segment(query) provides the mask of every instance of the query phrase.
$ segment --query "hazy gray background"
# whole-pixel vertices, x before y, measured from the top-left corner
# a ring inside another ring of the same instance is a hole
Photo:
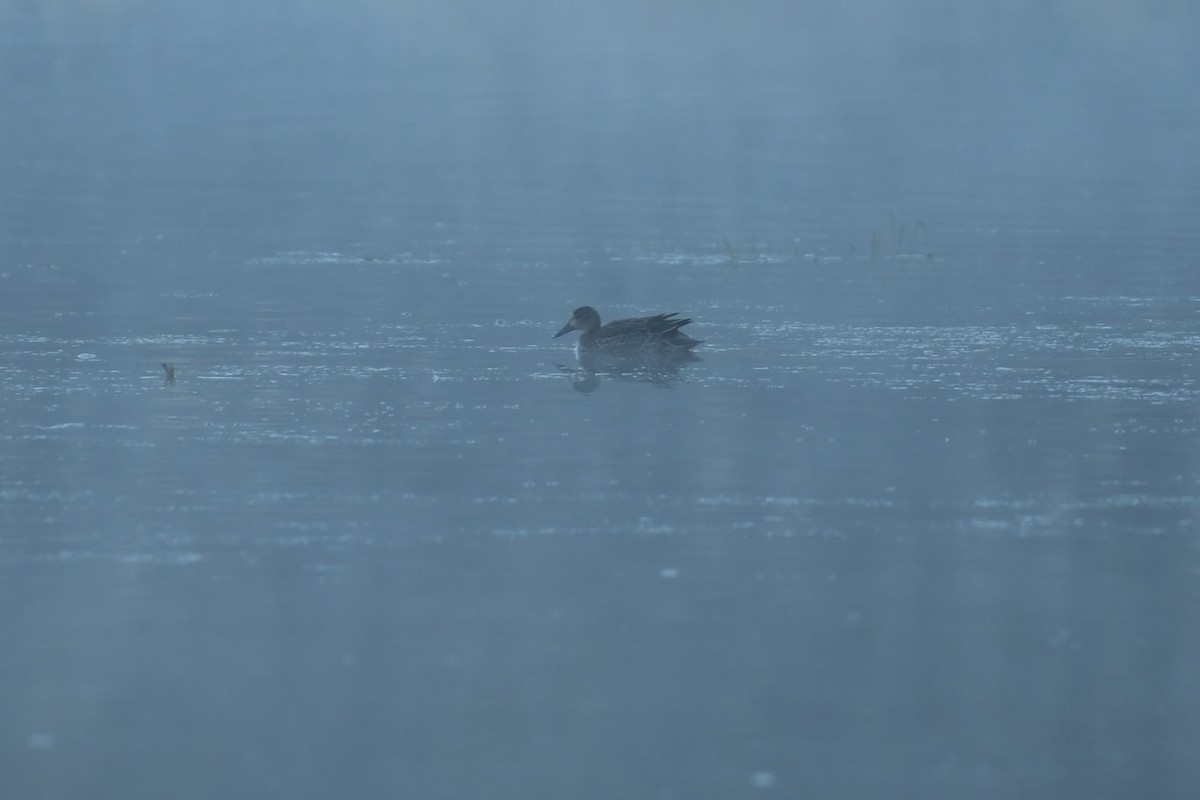
[[[1189,2],[390,3],[0,2],[0,794],[7,798],[284,798],[1193,797],[1200,793],[1200,546],[1200,385],[1196,378],[1200,293],[1199,11]],[[585,302],[609,318],[672,310],[691,316],[703,360],[672,371],[584,370],[556,329]]]

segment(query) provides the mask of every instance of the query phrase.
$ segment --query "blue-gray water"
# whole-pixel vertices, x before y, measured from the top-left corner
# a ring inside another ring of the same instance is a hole
[[[1198,12],[1186,3],[604,3],[55,3],[0,1],[0,794],[5,798],[818,798],[1191,798],[1200,794],[1200,378]],[[582,369],[558,327],[585,302],[610,318],[669,310],[690,315],[702,360],[671,370]]]

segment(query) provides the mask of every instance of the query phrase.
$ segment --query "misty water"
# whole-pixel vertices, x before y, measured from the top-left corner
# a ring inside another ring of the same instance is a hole
[[[1183,3],[605,3],[65,3],[0,1],[0,796],[7,798],[1061,798],[1196,797],[1200,790],[1200,381],[1200,188],[1197,11]],[[584,303],[610,319],[676,310],[691,319],[699,360],[666,368],[581,363],[559,328]]]

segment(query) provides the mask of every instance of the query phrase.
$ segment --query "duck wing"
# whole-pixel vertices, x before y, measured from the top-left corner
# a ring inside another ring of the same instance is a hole
[[[616,320],[602,327],[601,332],[605,346],[624,348],[657,348],[662,347],[690,349],[701,342],[678,330],[692,321],[688,318],[678,319],[678,311],[647,317]]]

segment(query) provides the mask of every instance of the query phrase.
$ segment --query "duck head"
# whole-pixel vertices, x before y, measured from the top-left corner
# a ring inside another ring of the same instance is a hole
[[[589,306],[584,306],[575,310],[566,324],[555,334],[553,338],[561,336],[573,330],[578,330],[584,333],[597,329],[601,326],[600,316],[596,310]]]

